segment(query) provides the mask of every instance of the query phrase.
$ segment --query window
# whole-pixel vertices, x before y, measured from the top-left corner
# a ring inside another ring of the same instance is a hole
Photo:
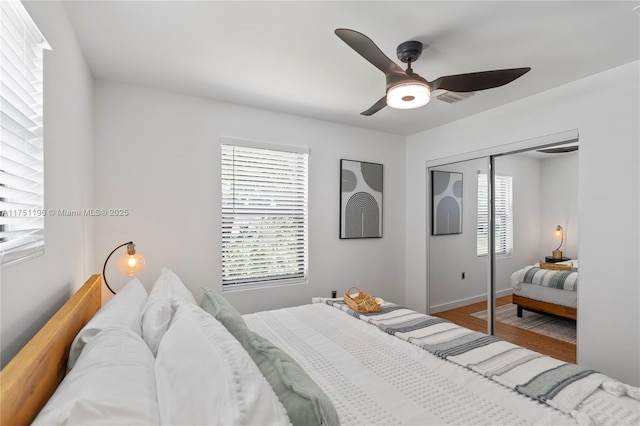
[[[495,251],[496,255],[510,255],[513,250],[513,223],[512,200],[512,176],[496,176],[495,189]],[[488,256],[488,237],[489,233],[488,216],[488,195],[487,174],[478,172],[478,199],[477,222],[477,257]]]
[[[226,289],[256,285],[260,286],[304,282],[307,276],[308,263],[307,230],[308,203],[307,182],[308,152],[285,149],[266,149],[262,147],[222,143],[222,282]]]
[[[43,50],[50,47],[19,1],[1,1],[0,6],[0,214],[0,264],[5,266],[22,261],[43,253],[44,249],[44,215],[43,154]]]

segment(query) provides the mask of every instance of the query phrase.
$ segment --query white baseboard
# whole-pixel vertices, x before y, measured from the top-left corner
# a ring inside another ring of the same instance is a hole
[[[474,303],[485,301],[487,300],[487,293],[479,295],[442,304],[431,306],[430,305],[429,314],[432,314],[448,310],[457,308],[468,305]],[[501,297],[506,296],[513,293],[510,287],[509,289],[500,290],[496,292],[496,297]]]

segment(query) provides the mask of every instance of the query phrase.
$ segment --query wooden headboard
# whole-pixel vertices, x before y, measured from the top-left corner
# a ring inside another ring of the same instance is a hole
[[[51,396],[64,377],[66,370],[69,348],[75,336],[102,306],[102,284],[101,275],[92,275],[83,285],[60,309],[10,362],[0,372],[0,425],[27,425],[31,423]]]

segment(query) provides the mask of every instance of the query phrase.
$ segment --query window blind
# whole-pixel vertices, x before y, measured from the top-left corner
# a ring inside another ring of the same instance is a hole
[[[32,257],[44,252],[44,217],[43,152],[43,49],[51,48],[19,1],[1,1],[0,6],[0,229],[0,256],[2,265],[9,265]]]
[[[226,144],[222,144],[221,153],[222,173],[222,282],[224,286],[248,284],[272,284],[302,282],[306,279],[308,266],[307,228],[308,204],[308,153],[287,151]]]
[[[512,176],[497,176],[495,184],[495,253],[498,255],[510,255],[513,250],[513,225],[512,202]],[[489,228],[488,217],[489,213],[488,202],[488,195],[487,174],[483,173],[478,173],[478,198],[477,221],[477,256],[486,256],[488,253],[488,242]]]

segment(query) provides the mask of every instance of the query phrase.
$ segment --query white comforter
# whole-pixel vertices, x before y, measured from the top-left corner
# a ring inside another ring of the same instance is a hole
[[[436,357],[416,346],[405,342],[323,303],[243,315],[250,328],[266,337],[291,355],[309,374],[333,401],[343,425],[404,424],[416,425],[445,424],[499,424],[510,425],[529,424],[552,425],[575,424],[575,419],[470,371]],[[577,422],[610,425],[637,424],[640,417],[640,404],[630,398],[617,398],[599,389],[578,408]]]
[[[575,423],[571,417],[529,399],[480,376],[434,356],[415,346],[400,340],[325,304],[315,304],[247,315],[243,316],[250,327],[270,340],[294,357],[333,401],[343,425],[364,424],[411,424],[415,425],[442,424],[503,424],[508,425],[531,424],[558,425]]]

